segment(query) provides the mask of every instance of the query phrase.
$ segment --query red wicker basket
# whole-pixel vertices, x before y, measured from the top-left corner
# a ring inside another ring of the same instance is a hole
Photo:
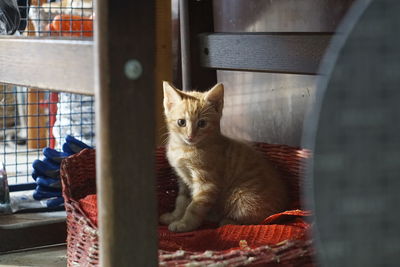
[[[79,201],[89,195],[96,193],[95,150],[90,149],[86,149],[64,160],[61,165],[61,177],[66,210],[67,214],[67,260],[68,266],[97,266],[99,262],[98,245],[98,233],[97,226],[88,218],[87,214],[83,211]]]
[[[266,218],[265,225],[255,226],[226,226],[218,228],[212,226],[209,230],[207,226],[190,235],[175,234],[168,231],[165,226],[159,226],[159,238],[160,242],[159,259],[160,266],[183,266],[188,263],[195,261],[198,266],[205,266],[214,263],[220,263],[224,266],[281,266],[313,266],[313,254],[312,243],[307,234],[309,226],[304,217],[310,213],[299,210],[299,179],[304,169],[304,160],[311,155],[308,151],[283,145],[259,144],[254,145],[284,174],[292,194],[292,210]],[[86,149],[64,160],[61,167],[61,175],[67,215],[68,244],[67,255],[68,266],[97,266],[99,262],[95,176],[95,150]],[[157,192],[159,200],[159,214],[172,209],[177,192],[176,176],[166,160],[164,147],[156,150],[156,162]],[[215,245],[211,248],[209,239],[219,235],[225,237],[224,242],[210,242]],[[235,237],[230,240],[226,242],[227,236],[234,233]],[[286,227],[290,228],[286,235],[283,231]],[[265,236],[257,239],[257,234]],[[210,238],[203,242],[204,237]]]

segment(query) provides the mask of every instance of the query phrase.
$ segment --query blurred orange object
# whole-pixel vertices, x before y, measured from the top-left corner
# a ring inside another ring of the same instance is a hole
[[[54,17],[54,18],[51,24],[48,24],[46,28],[50,33],[51,36],[62,36],[89,37],[93,36],[93,22],[92,18],[88,17],[77,16],[69,15],[58,15]]]

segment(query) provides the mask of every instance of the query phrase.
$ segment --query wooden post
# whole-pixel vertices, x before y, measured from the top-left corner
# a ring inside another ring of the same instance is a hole
[[[191,41],[190,34],[189,9],[189,0],[180,0],[179,3],[180,25],[180,35],[181,47],[182,81],[182,90],[186,91],[190,91],[192,87],[191,80],[191,62],[190,39]]]
[[[97,179],[100,240],[100,266],[157,266],[157,240],[156,236],[157,222],[155,195],[154,148],[155,132],[155,95],[154,74],[155,64],[154,60],[155,50],[155,1],[125,1],[122,6],[111,0],[97,0],[96,5],[95,53],[95,74],[97,161]]]
[[[190,51],[190,64],[191,86],[189,90],[205,91],[212,87],[217,81],[217,77],[216,70],[204,68],[200,65],[200,58],[197,52],[199,47],[198,36],[201,33],[214,32],[213,9],[213,0],[204,0],[200,1],[194,0],[190,0],[188,3],[188,9],[189,17],[188,21],[189,25]]]
[[[40,106],[40,101],[44,99],[44,92],[34,89],[29,89],[27,99],[27,123],[28,127],[27,136],[28,138],[27,145],[29,149],[37,149],[46,147],[47,143],[47,131],[46,127],[47,123],[47,117],[45,114],[44,108]]]
[[[156,112],[156,128],[157,126],[156,144],[161,146],[164,142],[166,137],[165,133],[166,129],[164,122],[163,111],[163,106],[162,102],[163,98],[162,80],[172,81],[172,46],[171,33],[172,29],[171,18],[171,1],[157,0],[156,4],[156,64],[155,72],[156,86],[155,84],[156,92],[156,100],[155,104]]]

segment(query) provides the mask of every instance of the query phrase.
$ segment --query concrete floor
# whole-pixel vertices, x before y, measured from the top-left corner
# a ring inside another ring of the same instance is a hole
[[[63,267],[67,266],[66,253],[66,245],[59,245],[57,246],[49,247],[31,250],[11,253],[7,254],[0,255],[0,266],[9,267],[16,266],[20,266],[51,267]]]

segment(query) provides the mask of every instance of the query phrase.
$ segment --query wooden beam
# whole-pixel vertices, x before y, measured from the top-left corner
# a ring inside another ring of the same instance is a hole
[[[316,74],[321,60],[333,34],[327,33],[243,33],[238,34],[222,33],[207,33],[198,36],[199,46],[200,63],[203,67],[215,69],[268,72],[302,74]]]
[[[157,131],[156,140],[156,145],[162,145],[165,141],[165,135],[166,127],[164,122],[163,109],[163,93],[162,82],[163,80],[172,81],[172,46],[171,33],[172,29],[171,18],[171,1],[157,0],[156,4],[156,66],[155,71],[156,87],[156,100],[155,104],[156,114],[156,127]]]
[[[185,0],[179,0],[180,27],[181,61],[182,79],[182,90],[187,91],[192,90],[191,75],[191,56],[190,43],[191,39],[190,33],[189,10],[189,4],[190,0],[189,1]]]
[[[214,28],[213,19],[213,0],[204,0],[200,1],[194,0],[171,0],[172,10],[172,48],[173,60],[172,64],[173,74],[173,81],[176,86],[184,90],[193,90],[202,91],[207,90],[217,82],[216,72],[215,70],[203,68],[200,64],[199,45],[196,38],[199,33],[209,32],[213,32]],[[183,10],[187,14],[180,14]],[[183,2],[184,6],[181,5]]]
[[[0,80],[1,82],[36,88],[56,90],[86,94],[93,94],[94,79],[93,78],[93,41],[42,39],[20,38],[0,37]]]
[[[30,249],[49,245],[65,243],[67,231],[66,230],[66,215],[62,212],[35,212],[31,211],[30,213],[19,213],[0,216],[0,234],[2,242],[0,242],[0,266],[7,266],[2,260],[2,254],[17,250],[26,249]]]
[[[204,0],[200,1],[196,0],[188,0],[188,15],[189,17],[188,21],[189,25],[190,51],[190,66],[185,66],[190,69],[186,72],[191,76],[190,86],[188,90],[206,91],[216,84],[217,80],[216,70],[206,69],[201,66],[200,61],[201,59],[197,51],[199,51],[199,43],[197,39],[198,34],[208,32],[214,32],[213,11],[213,0]],[[184,77],[184,72],[183,70],[184,66],[182,66],[182,74]],[[182,52],[182,58],[184,53]],[[183,14],[180,14],[181,17]]]
[[[155,135],[155,87],[154,83],[155,55],[155,0],[145,1],[127,1],[122,5],[117,4],[112,0],[97,0],[96,5],[95,52],[96,132],[97,146],[97,178],[100,242],[100,266],[157,266],[157,217],[155,195],[154,145]]]
[[[171,48],[172,60],[172,81],[174,85],[178,88],[182,88],[182,68],[181,59],[180,36],[180,25],[179,2],[180,0],[171,0],[171,22],[172,26],[171,33],[172,44]]]
[[[45,108],[40,105],[41,101],[45,101],[45,94],[43,91],[34,89],[28,89],[27,100],[27,136],[27,145],[28,149],[37,149],[46,147],[48,138],[47,135],[48,128],[47,123],[48,116],[45,111]]]

